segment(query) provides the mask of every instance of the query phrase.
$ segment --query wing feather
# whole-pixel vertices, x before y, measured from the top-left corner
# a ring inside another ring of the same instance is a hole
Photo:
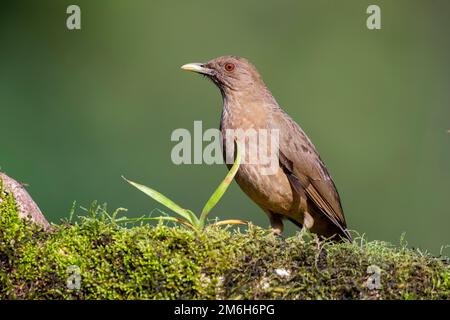
[[[334,225],[335,225],[350,239],[352,238],[346,229],[346,223],[342,207],[339,196],[333,181],[329,173],[314,146],[300,127],[280,108],[280,112],[274,112],[273,117],[274,123],[278,125],[280,134],[279,155],[280,163],[291,184],[300,195],[306,195]],[[287,126],[289,130],[281,130]]]

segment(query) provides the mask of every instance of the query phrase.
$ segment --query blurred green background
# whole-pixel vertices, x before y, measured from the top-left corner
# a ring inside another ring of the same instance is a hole
[[[199,210],[227,171],[224,165],[173,165],[170,159],[172,131],[177,128],[193,129],[193,120],[202,120],[204,128],[218,127],[221,110],[221,98],[217,88],[201,77],[180,70],[180,65],[190,62],[201,62],[225,54],[244,55],[256,65],[281,106],[303,127],[316,145],[332,174],[340,192],[349,226],[368,237],[398,243],[401,233],[406,232],[410,244],[438,253],[442,245],[450,244],[450,115],[450,1],[419,1],[255,1],[20,1],[2,1],[0,12],[0,168],[18,180],[30,184],[29,190],[49,219],[56,223],[66,217],[74,200],[86,207],[94,200],[108,203],[109,208],[126,207],[130,216],[146,214],[159,205],[125,183],[121,175],[152,186],[186,207]],[[269,226],[266,217],[234,184],[211,216],[248,219],[262,226]],[[366,28],[366,9],[369,4],[379,4],[382,11],[382,30],[372,32]],[[66,27],[66,9],[69,4],[79,4],[82,12],[82,31],[69,31]],[[289,227],[288,234],[295,232],[295,227]]]

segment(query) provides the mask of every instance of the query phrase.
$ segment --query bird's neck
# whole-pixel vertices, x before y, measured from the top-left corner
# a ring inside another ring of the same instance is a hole
[[[269,120],[268,117],[272,108],[278,108],[278,105],[270,92],[265,88],[258,88],[258,90],[235,91],[230,93],[223,93],[223,107],[221,121],[221,129],[247,129],[252,128],[256,129],[261,128],[267,128]]]

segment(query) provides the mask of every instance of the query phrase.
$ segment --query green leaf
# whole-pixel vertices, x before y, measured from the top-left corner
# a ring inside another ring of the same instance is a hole
[[[238,170],[240,165],[241,159],[240,149],[238,144],[235,140],[236,150],[236,158],[234,163],[228,174],[215,191],[205,205],[203,209],[201,214],[199,223],[201,228],[203,228],[205,224],[208,215],[213,208],[220,200],[228,188],[232,181]]]
[[[137,183],[122,177],[126,181],[130,184],[138,189],[158,202],[162,204],[188,221],[193,225],[196,226],[198,225],[198,219],[192,211],[188,210],[182,208],[174,202],[162,194],[155,190],[146,186]]]
[[[248,225],[248,222],[243,220],[235,219],[229,219],[227,220],[222,220],[209,225],[207,226],[214,227],[225,225]]]

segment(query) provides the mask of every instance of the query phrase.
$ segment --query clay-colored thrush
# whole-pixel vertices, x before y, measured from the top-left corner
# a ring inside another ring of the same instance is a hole
[[[242,163],[235,177],[236,181],[243,191],[258,205],[265,211],[275,232],[279,234],[283,233],[283,218],[288,219],[300,227],[304,226],[312,232],[322,236],[336,240],[344,238],[351,241],[351,236],[346,229],[346,223],[340,199],[334,183],[328,171],[311,141],[295,121],[281,109],[254,66],[246,59],[234,56],[223,56],[204,63],[192,63],[183,65],[182,69],[205,75],[217,85],[223,97],[223,108],[220,127],[221,127],[224,156],[226,153],[227,137],[226,133],[227,129],[242,130],[253,129],[257,131],[261,129],[279,131],[279,140],[277,168],[275,174],[264,174],[260,163]],[[254,149],[258,146],[248,146],[249,151]],[[242,143],[250,143],[248,138]]]

